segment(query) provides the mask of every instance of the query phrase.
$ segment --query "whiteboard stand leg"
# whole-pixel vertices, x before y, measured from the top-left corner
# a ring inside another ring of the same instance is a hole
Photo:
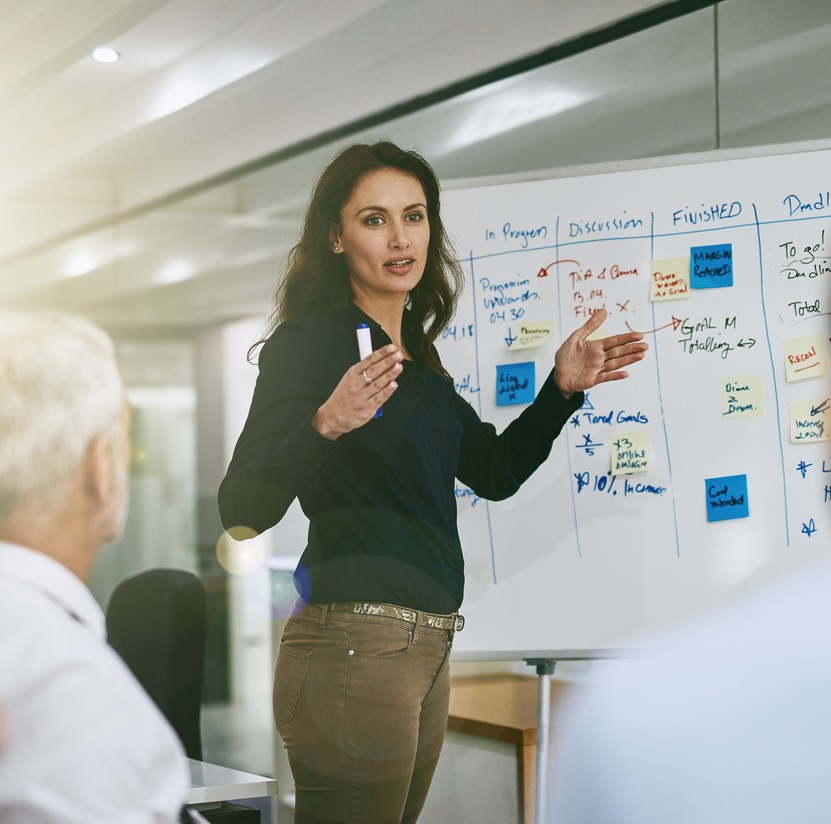
[[[545,820],[547,795],[548,749],[550,710],[551,678],[556,664],[555,659],[525,659],[527,664],[536,667],[536,672],[539,677],[538,694],[537,739],[536,758],[535,801],[534,824],[543,824]]]

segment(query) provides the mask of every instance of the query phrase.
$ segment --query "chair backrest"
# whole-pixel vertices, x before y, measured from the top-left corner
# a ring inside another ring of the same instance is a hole
[[[202,760],[200,719],[205,663],[206,615],[205,591],[201,581],[194,573],[170,569],[153,569],[124,580],[115,589],[108,605],[106,618],[108,637],[111,646],[117,651],[178,734],[189,757]]]

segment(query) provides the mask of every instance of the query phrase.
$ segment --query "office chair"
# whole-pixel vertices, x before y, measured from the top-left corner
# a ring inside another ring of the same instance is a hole
[[[188,757],[202,761],[200,717],[204,674],[206,627],[206,601],[204,588],[200,579],[192,573],[173,569],[153,569],[123,580],[113,592],[106,612],[106,625],[110,644],[116,650],[179,735]]]

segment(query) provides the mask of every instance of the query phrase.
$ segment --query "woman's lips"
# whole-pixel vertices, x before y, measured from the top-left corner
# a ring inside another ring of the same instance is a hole
[[[389,271],[399,275],[405,275],[412,271],[415,261],[411,258],[403,258],[386,262],[384,266]]]

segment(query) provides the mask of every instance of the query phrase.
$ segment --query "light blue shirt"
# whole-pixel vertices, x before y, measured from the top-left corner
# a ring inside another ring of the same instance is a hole
[[[593,684],[578,694],[553,732],[552,780],[549,791],[549,822],[564,824],[826,824],[831,818],[831,564],[823,562],[736,596],[683,627],[634,645],[665,650],[648,658],[604,661]]]

